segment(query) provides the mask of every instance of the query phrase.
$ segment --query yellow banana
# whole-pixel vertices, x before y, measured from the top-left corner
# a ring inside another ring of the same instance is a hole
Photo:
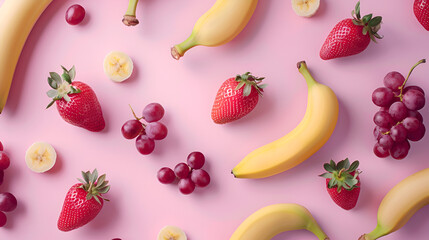
[[[379,207],[377,216],[378,220],[376,228],[371,232],[360,237],[359,240],[374,240],[396,231],[405,225],[412,216],[420,209],[429,203],[429,190],[428,186],[429,180],[429,167],[408,177],[392,188],[383,199]]]
[[[229,240],[269,240],[278,234],[287,231],[304,229],[310,231],[316,235],[319,240],[330,240],[323,231],[311,214],[305,207],[297,204],[275,204],[262,208],[251,215],[238,227]]]
[[[238,178],[262,178],[271,176],[282,172],[294,167],[308,158],[316,152],[327,142],[334,130],[338,117],[339,106],[336,96],[332,90],[328,87],[315,81],[310,74],[304,61],[297,64],[300,73],[304,76],[308,86],[308,98],[307,109],[304,117],[298,126],[286,135],[279,139],[255,150],[249,154],[232,170],[232,174]]]
[[[16,66],[20,55],[27,38],[37,20],[44,10],[53,0],[5,0],[0,8],[0,113],[1,113],[6,103]]]
[[[183,56],[186,51],[193,47],[198,45],[211,46],[218,46],[227,43],[237,36],[245,27],[253,14],[259,0],[217,0],[215,4],[202,16],[198,20],[195,25],[191,35],[183,42],[174,46],[171,50],[172,57],[178,60],[178,59]]]

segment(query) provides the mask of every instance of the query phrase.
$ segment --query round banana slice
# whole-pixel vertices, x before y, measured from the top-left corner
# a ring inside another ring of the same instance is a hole
[[[124,81],[130,77],[133,71],[133,62],[131,58],[126,54],[122,52],[114,51],[112,51],[105,57],[103,65],[105,74],[113,81],[116,82],[120,82]]]
[[[157,240],[187,240],[187,237],[185,233],[180,228],[173,226],[166,226],[160,230]]]
[[[309,17],[313,16],[317,11],[319,8],[320,4],[320,0],[292,0],[292,7],[295,12],[298,16]]]
[[[43,142],[38,142],[34,143],[28,148],[26,152],[25,159],[27,166],[33,171],[39,173],[45,172],[51,169],[55,164],[57,157],[56,151],[55,150],[49,143]]]

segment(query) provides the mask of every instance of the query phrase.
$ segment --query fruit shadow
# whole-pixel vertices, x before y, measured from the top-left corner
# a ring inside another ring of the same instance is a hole
[[[107,194],[106,198],[107,198],[111,201],[104,201],[104,204],[102,209],[97,217],[92,221],[87,225],[89,225],[88,230],[89,231],[95,230],[104,231],[110,227],[112,227],[120,218],[121,211],[120,210],[117,202],[121,202],[120,199],[114,198],[116,197],[112,194]]]
[[[54,175],[60,172],[63,168],[63,158],[61,153],[57,151],[56,150],[57,154],[57,158],[54,166],[50,170],[45,173],[48,175]],[[55,146],[53,146],[54,148],[55,150]]]
[[[328,9],[328,4],[330,4],[326,1],[322,1],[319,6],[319,9],[317,11],[311,18],[316,18],[321,17],[326,14],[326,13]]]
[[[0,186],[1,192],[9,192],[13,194],[17,199],[17,208],[14,210],[10,212],[6,212],[7,220],[7,224],[3,227],[7,229],[11,229],[15,226],[15,222],[19,222],[23,220],[20,219],[25,217],[26,209],[25,204],[21,202],[19,197],[14,194],[13,190],[9,190],[13,188],[9,184],[14,182],[14,179],[19,178],[21,173],[20,169],[12,162],[9,168],[4,171],[4,181],[1,187]]]
[[[422,229],[428,229],[429,224],[427,216],[429,215],[429,207],[424,207],[415,213],[411,218],[408,223],[406,223],[404,227],[399,231],[400,235],[405,237],[409,239],[421,239],[418,237],[422,235],[418,234],[421,233],[425,230]]]
[[[199,197],[206,196],[212,198],[212,195],[216,195],[218,194],[220,189],[219,184],[218,185],[219,180],[213,178],[214,174],[210,174],[215,171],[213,170],[212,169],[212,164],[213,160],[209,157],[206,157],[206,160],[204,165],[202,169],[206,171],[207,171],[210,176],[210,181],[209,185],[203,188],[199,187],[196,187],[195,191],[191,194]]]

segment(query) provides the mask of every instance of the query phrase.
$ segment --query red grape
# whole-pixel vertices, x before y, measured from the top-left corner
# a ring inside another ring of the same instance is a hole
[[[195,186],[202,187],[206,187],[210,182],[210,177],[208,173],[205,170],[201,169],[195,169],[197,170],[193,170],[191,174],[191,180],[197,185]]]
[[[409,117],[416,117],[422,124],[423,122],[423,118],[421,114],[417,111],[415,111],[409,110]]]
[[[414,89],[421,92],[424,96],[425,95],[424,91],[421,87],[417,86],[408,86],[404,88],[403,93],[404,95],[408,90],[413,89]]]
[[[404,118],[408,116],[408,110],[404,103],[402,102],[395,102],[390,106],[389,111],[389,113],[392,117],[395,120],[400,121],[404,119]]]
[[[391,138],[396,142],[401,142],[407,139],[407,131],[403,125],[404,124],[400,124],[393,126],[390,131]]]
[[[205,156],[200,152],[193,152],[188,155],[187,160],[188,165],[193,169],[199,169],[203,167],[205,163]]]
[[[146,133],[149,138],[157,140],[161,140],[165,138],[167,135],[168,131],[167,127],[163,124],[159,122],[150,122],[146,127]]]
[[[415,131],[420,127],[421,123],[416,117],[406,117],[402,122],[406,130],[411,132]]]
[[[375,105],[382,107],[388,107],[392,103],[394,99],[394,95],[391,89],[384,87],[380,87],[375,90],[372,95],[372,100]]]
[[[394,142],[394,141],[390,135],[382,134],[378,141],[379,145],[384,148],[386,149],[390,149],[393,146]]]
[[[150,138],[145,135],[140,135],[136,140],[136,147],[139,152],[144,155],[148,155],[148,154],[152,153],[155,147],[155,143],[153,139]]]
[[[0,170],[2,170],[7,169],[10,165],[10,160],[8,156],[5,152],[0,152]]]
[[[157,103],[149,103],[144,109],[142,114],[144,119],[148,122],[155,122],[161,120],[164,115],[164,109],[161,104]]]
[[[180,179],[178,183],[178,186],[181,193],[186,195],[192,193],[195,189],[195,183],[189,178],[183,178],[185,179]]]
[[[6,214],[0,211],[0,227],[2,227],[6,224],[7,220],[7,218]]]
[[[419,110],[423,108],[425,104],[425,97],[423,93],[415,89],[409,89],[403,96],[403,102],[406,107],[411,110]]]
[[[374,115],[374,123],[378,126],[385,128],[389,128],[394,124],[392,116],[389,113],[380,111]]]
[[[378,139],[383,135],[380,133],[385,133],[389,131],[389,129],[388,128],[384,128],[377,126],[375,126],[373,133],[376,140],[380,140]]]
[[[395,143],[391,149],[390,148],[390,153],[393,158],[399,160],[400,160],[406,157],[408,154],[410,147],[410,145],[408,141],[402,141],[404,142]]]
[[[190,170],[189,166],[185,163],[180,163],[176,165],[174,169],[174,172],[179,179],[181,179],[188,178],[190,171]]]
[[[2,192],[4,193],[0,193],[0,211],[7,212],[13,211],[17,206],[17,201],[14,195],[10,193],[6,192]]]
[[[0,186],[3,182],[4,178],[4,171],[2,170],[0,170]]]
[[[160,182],[164,184],[168,184],[174,182],[174,181],[176,178],[175,174],[173,170],[167,167],[162,167],[158,172],[157,177]]]
[[[386,149],[382,147],[377,143],[374,146],[373,151],[377,157],[381,158],[385,158],[389,156],[389,149]]]
[[[65,18],[68,24],[69,23],[71,25],[76,25],[82,22],[85,16],[85,9],[80,5],[76,4],[69,7],[66,12]]]
[[[411,141],[418,141],[422,139],[424,137],[426,129],[425,128],[424,124],[420,124],[419,128],[415,131],[411,132],[407,132],[407,138]]]
[[[144,130],[143,126],[141,122],[135,119],[133,120],[129,120],[126,122],[124,124],[121,129],[122,135],[127,139],[133,139],[135,138],[143,132]]]
[[[392,71],[387,74],[384,79],[384,85],[394,91],[398,89],[401,85],[402,86],[405,80],[404,76],[400,73],[395,71]]]
[[[0,141],[0,151],[3,151],[4,150],[3,147],[2,143]]]

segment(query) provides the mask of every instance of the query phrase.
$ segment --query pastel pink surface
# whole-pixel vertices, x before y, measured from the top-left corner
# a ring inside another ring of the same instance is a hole
[[[298,17],[292,10],[290,1],[276,0],[261,0],[255,13],[246,29],[233,41],[217,48],[197,47],[191,50],[178,62],[169,53],[170,47],[188,37],[195,22],[215,2],[193,0],[171,1],[140,0],[137,12],[140,23],[137,27],[125,27],[121,21],[128,1],[78,1],[86,9],[87,17],[79,26],[69,26],[64,19],[66,8],[77,2],[55,0],[38,21],[26,44],[18,65],[7,105],[0,117],[0,139],[11,159],[11,167],[5,171],[5,180],[0,191],[11,191],[20,203],[15,211],[8,214],[8,223],[0,232],[0,239],[111,239],[117,237],[127,240],[140,239],[153,240],[164,225],[180,226],[192,240],[227,240],[244,219],[259,208],[276,203],[300,203],[310,210],[331,239],[353,240],[376,227],[376,214],[379,203],[391,187],[410,174],[428,167],[427,154],[428,137],[412,145],[410,154],[405,160],[379,159],[373,155],[372,115],[379,109],[371,103],[371,91],[380,86],[386,73],[395,70],[406,74],[411,66],[421,58],[426,58],[429,34],[416,20],[412,11],[412,1],[361,1],[362,12],[384,16],[381,33],[385,37],[377,44],[371,43],[367,50],[356,56],[328,61],[319,59],[319,50],[329,32],[338,21],[349,17],[356,1],[322,1],[319,12],[311,18]],[[296,69],[296,61],[305,60],[315,78],[335,90],[340,103],[339,121],[333,136],[322,149],[298,167],[270,178],[257,180],[234,179],[229,171],[250,151],[287,133],[297,125],[305,113],[307,94],[305,81]],[[102,133],[95,133],[64,123],[55,108],[44,110],[50,99],[44,94],[49,88],[46,80],[49,71],[60,71],[60,65],[77,67],[77,79],[90,85],[95,91],[102,106],[107,127]],[[85,227],[68,233],[59,232],[56,224],[67,190],[74,184],[81,171],[95,169],[107,174],[112,190],[105,196],[112,201],[106,203],[99,216]],[[255,110],[242,120],[226,125],[215,125],[210,118],[211,107],[218,88],[227,78],[248,71],[265,78],[269,85]],[[343,210],[334,204],[325,190],[325,181],[317,175],[323,172],[322,164],[332,159],[337,161],[346,158],[361,160],[362,192],[356,208],[350,211]],[[139,113],[149,102],[160,102],[167,111],[162,121],[169,127],[169,135],[165,140],[156,142],[155,152],[148,156],[139,155],[133,141],[122,138],[120,130],[123,123],[132,118],[128,103]],[[205,168],[211,175],[211,185],[188,196],[181,195],[176,185],[161,185],[156,178],[157,171],[163,166],[172,167],[185,160],[188,154],[196,150],[205,153],[207,160]],[[50,142],[58,152],[58,162],[54,169],[44,174],[33,173],[25,165],[24,157],[26,149],[35,141]],[[130,80],[119,84],[108,80],[103,71],[102,63],[104,56],[112,50],[127,52],[135,63],[135,71]],[[426,239],[429,232],[428,207],[417,213],[403,229],[382,239]],[[409,82],[429,92],[429,64],[416,69]],[[275,240],[316,239],[310,232],[296,231],[278,235]],[[429,119],[428,106],[421,110],[424,118]]]

